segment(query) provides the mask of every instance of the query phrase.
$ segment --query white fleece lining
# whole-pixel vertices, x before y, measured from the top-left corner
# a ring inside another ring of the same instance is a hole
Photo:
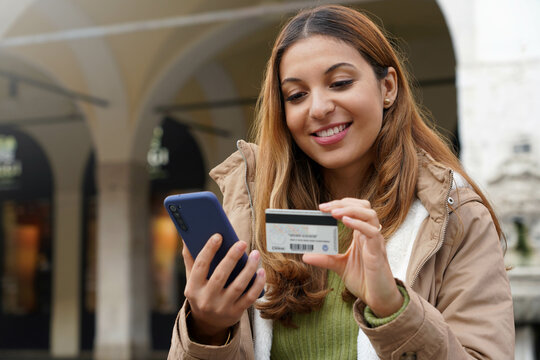
[[[416,199],[409,210],[406,219],[394,234],[389,240],[386,245],[389,263],[394,277],[404,281],[414,242],[418,233],[421,224],[428,215],[427,211],[422,204],[419,199]],[[259,311],[255,309],[253,326],[254,334],[254,344],[255,358],[258,360],[269,360],[271,352],[273,329],[273,324],[272,320],[262,319]],[[375,360],[379,359],[368,338],[362,331],[359,331],[357,342],[357,351],[359,359]],[[260,301],[264,301],[263,297]]]
[[[255,359],[260,360],[270,360],[271,349],[273,334],[273,321],[268,319],[263,319],[260,315],[260,311],[254,308],[254,319],[253,323],[254,339],[254,351]]]

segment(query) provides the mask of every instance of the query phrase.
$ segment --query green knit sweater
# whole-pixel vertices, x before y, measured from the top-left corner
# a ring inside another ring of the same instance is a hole
[[[323,359],[327,360],[357,359],[357,340],[359,328],[352,314],[352,304],[343,301],[341,295],[344,285],[339,276],[332,271],[328,271],[328,288],[333,290],[327,295],[322,309],[306,314],[293,314],[292,320],[299,327],[296,329],[285,327],[278,321],[274,321],[271,354],[271,360],[292,359],[307,359],[312,360]]]

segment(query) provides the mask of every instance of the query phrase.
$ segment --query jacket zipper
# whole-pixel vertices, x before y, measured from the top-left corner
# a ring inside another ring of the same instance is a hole
[[[450,197],[450,193],[452,189],[452,185],[454,180],[454,171],[450,169],[450,181],[448,186],[448,190],[445,199],[445,207],[446,213],[445,220],[443,225],[442,234],[437,246],[428,257],[426,257],[417,269],[411,281],[410,286],[412,288],[420,272],[429,259],[439,251],[443,244],[445,240],[446,232],[449,220],[450,211],[448,203]]]
[[[237,148],[239,151],[243,159],[245,165],[244,180],[245,185],[248,196],[249,203],[253,218],[254,220],[254,212],[252,199],[248,183],[248,165],[247,160],[241,147],[241,144],[242,140],[238,140],[237,143]]]
[[[251,246],[253,246],[255,238],[255,232],[254,234],[255,229],[254,226],[255,218],[255,214],[253,205],[252,198],[248,182],[248,165],[246,157],[241,147],[242,140],[238,140],[237,143],[237,148],[239,151],[241,155],[244,162],[245,167],[244,180],[245,185],[248,196],[249,203],[252,216],[251,227]]]
[[[248,178],[248,165],[247,160],[243,151],[241,145],[242,140],[237,140],[237,148],[241,155],[244,162],[245,166],[244,180],[249,202],[252,215],[251,226],[251,243],[253,247],[255,239],[255,216],[251,194],[249,187]],[[253,305],[248,310],[248,315],[250,319],[250,323],[253,324],[254,322],[254,317],[256,316],[255,311],[256,311]],[[250,326],[252,335],[251,341],[252,339],[253,350],[255,347],[255,340],[254,336],[253,325]]]

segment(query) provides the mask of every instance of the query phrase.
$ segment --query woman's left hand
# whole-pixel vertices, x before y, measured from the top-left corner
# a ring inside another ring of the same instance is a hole
[[[385,244],[385,240],[381,234],[379,221],[376,213],[371,207],[369,201],[351,198],[344,198],[319,205],[321,211],[331,213],[334,218],[342,221],[344,225],[353,230],[353,238],[346,253],[335,255],[311,254],[304,254],[303,262],[334,271],[340,276],[351,293],[360,299],[371,308],[374,314],[379,317],[387,317],[398,311],[403,302],[403,298],[397,287],[388,262]]]

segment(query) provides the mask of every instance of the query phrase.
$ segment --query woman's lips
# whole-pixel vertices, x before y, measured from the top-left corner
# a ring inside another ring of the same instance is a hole
[[[311,134],[316,142],[321,145],[329,145],[334,144],[342,140],[346,135],[350,127],[351,123],[346,124],[342,124]]]

